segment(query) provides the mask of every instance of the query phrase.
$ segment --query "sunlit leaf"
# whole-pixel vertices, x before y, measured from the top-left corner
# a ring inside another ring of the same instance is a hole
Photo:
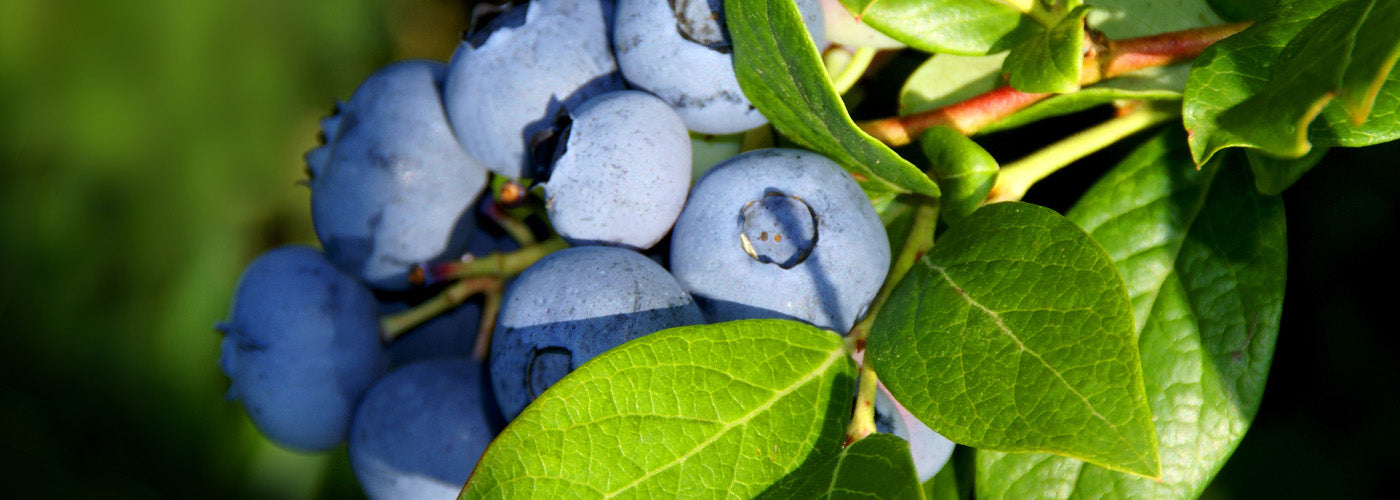
[[[1284,212],[1279,197],[1260,195],[1239,155],[1230,155],[1197,171],[1179,133],[1166,133],[1145,144],[1100,180],[1068,214],[1106,248],[1125,280],[1134,308],[1146,388],[1160,442],[1162,473],[1160,482],[1122,473],[1070,458],[1045,454],[979,452],[977,486],[981,498],[1196,498],[1239,443],[1258,409],[1278,332],[1286,265]]]
[[[594,358],[552,386],[518,416],[487,449],[463,492],[462,498],[630,498],[754,496],[809,461],[819,463],[839,452],[854,390],[854,366],[839,336],[804,324],[778,320],[750,320],[665,330],[639,338]]]
[[[914,266],[894,290],[872,327],[867,357],[892,395],[918,418],[952,441],[979,448],[1012,451],[1049,451],[1082,458],[1120,470],[1153,477],[1160,473],[1156,437],[1144,391],[1128,294],[1108,254],[1081,229],[1050,209],[1018,202],[988,204],[949,229],[929,253]]]

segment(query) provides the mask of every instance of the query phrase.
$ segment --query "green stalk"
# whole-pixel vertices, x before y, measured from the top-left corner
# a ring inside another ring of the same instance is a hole
[[[872,302],[865,316],[852,328],[847,337],[851,343],[852,353],[863,353],[873,322],[899,282],[925,253],[932,248],[935,228],[938,218],[938,205],[935,199],[919,197],[908,233],[885,281]],[[874,415],[874,402],[878,385],[878,377],[869,363],[862,358],[857,396],[852,418],[847,430],[846,445],[851,444],[875,432]]]
[[[1031,154],[1026,157],[1004,166],[999,170],[996,181],[987,199],[987,203],[1020,200],[1032,185],[1062,168],[1133,134],[1179,116],[1178,106],[1139,105],[1138,109],[1077,133]]]
[[[410,309],[382,317],[380,321],[381,342],[387,344],[414,327],[458,306],[474,295],[481,293],[500,293],[502,278],[490,276],[478,276],[457,281],[437,295]]]
[[[487,294],[487,305],[499,304],[499,296],[504,279],[517,275],[544,256],[568,246],[562,238],[555,236],[547,240],[506,253],[496,253],[464,262],[443,263],[429,271],[432,281],[457,280],[437,295],[410,309],[382,317],[380,321],[381,340],[387,344],[414,327],[459,305],[472,296],[480,293]],[[487,313],[494,319],[494,313],[488,309]]]
[[[837,74],[831,76],[832,83],[838,95],[844,94],[852,88],[869,67],[872,62],[877,50],[869,47],[859,47],[850,60],[842,66]]]

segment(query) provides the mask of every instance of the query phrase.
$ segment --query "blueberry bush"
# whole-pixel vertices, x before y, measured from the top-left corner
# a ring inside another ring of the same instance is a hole
[[[1334,149],[1368,147],[1400,138],[1400,1],[1332,0],[1134,2],[1130,0],[535,0],[506,7],[486,7],[449,62],[398,62],[373,75],[321,125],[324,145],[307,154],[313,221],[325,250],[274,249],[299,258],[273,276],[261,259],[243,275],[226,329],[222,366],[259,430],[283,447],[321,450],[345,441],[361,485],[374,498],[770,497],[775,498],[1193,498],[1201,495],[1245,436],[1260,406],[1280,328],[1289,253],[1282,194]],[[1063,212],[1022,201],[1034,186],[1100,152],[1120,155]],[[388,352],[466,306],[472,308],[435,349],[429,343],[391,361]],[[1003,138],[1047,124],[1076,126],[1008,161]],[[1101,122],[1065,120],[1108,108]],[[356,352],[319,352],[346,344]]]

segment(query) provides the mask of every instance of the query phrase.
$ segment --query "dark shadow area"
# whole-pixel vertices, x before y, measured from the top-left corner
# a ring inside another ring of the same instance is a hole
[[[1400,170],[1396,166],[1400,144],[1391,143],[1366,149],[1333,149],[1321,164],[1283,194],[1288,220],[1289,261],[1286,293],[1278,341],[1265,394],[1252,428],[1205,494],[1206,498],[1383,498],[1389,495],[1396,446],[1400,444],[1400,385],[1400,337],[1389,313],[1395,309],[1394,278],[1400,275],[1396,249],[1400,239]]]

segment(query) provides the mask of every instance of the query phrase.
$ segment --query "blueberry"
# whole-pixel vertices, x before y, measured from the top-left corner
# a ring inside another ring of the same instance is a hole
[[[455,499],[476,463],[498,430],[487,412],[485,383],[480,362],[464,359],[439,359],[419,362],[399,368],[385,376],[368,391],[355,414],[348,445],[349,458],[355,475],[368,497],[375,500],[396,499]]]
[[[553,134],[552,123],[560,109],[574,109],[591,96],[624,88],[609,43],[608,35],[612,2],[596,0],[536,0],[527,4],[514,6],[484,30],[474,34],[460,44],[451,60],[445,88],[446,109],[456,135],[463,147],[492,171],[512,178],[533,177],[535,173],[526,168],[528,146]]]
[[[544,187],[548,215],[555,230],[572,244],[595,244],[618,245],[640,250],[650,248],[668,232],[682,208],[690,183],[691,155],[689,134],[678,115],[663,101],[647,93],[636,91],[617,91],[592,98],[575,111],[561,155],[555,159]]]
[[[893,434],[909,443],[911,453],[920,482],[925,482],[932,478],[948,461],[953,451],[955,444],[930,428],[911,414],[888,394],[882,383],[877,390],[874,411],[877,432]]]
[[[416,264],[460,255],[474,224],[470,207],[486,185],[486,170],[462,151],[446,122],[439,90],[446,67],[440,62],[413,60],[391,64],[369,76],[334,116],[322,122],[327,144],[308,153],[311,195],[312,222],[330,260],[376,289],[401,290],[409,288],[408,272]]]
[[[365,390],[386,371],[388,362],[380,343],[375,298],[365,287],[332,265],[322,254],[308,247],[290,246],[273,249],[253,261],[242,275],[236,289],[228,320],[218,327],[226,334],[222,342],[220,366],[232,381],[227,397],[241,401],[253,423],[267,438],[285,447],[305,451],[323,451],[344,442],[353,410]]]
[[[712,167],[695,185],[672,232],[670,264],[678,281],[690,292],[711,323],[748,318],[791,318],[841,333],[848,331],[873,298],[884,279],[891,259],[885,231],[869,200],[851,176],[834,162],[813,152],[789,149],[763,149],[741,154]]]
[[[505,418],[512,419],[549,386],[590,359],[625,342],[663,329],[703,323],[703,317],[689,296],[662,267],[638,253],[617,247],[588,246],[568,248],[546,256],[519,275],[507,291],[493,336],[490,357],[490,374],[495,394]]]
[[[691,131],[708,134],[733,134],[765,124],[767,120],[747,99],[741,90],[734,72],[727,29],[724,22],[722,0],[617,0],[617,23],[613,38],[618,64],[627,81],[660,97],[675,108]],[[822,13],[816,0],[798,0],[798,6],[811,36],[818,47],[824,45]]]

